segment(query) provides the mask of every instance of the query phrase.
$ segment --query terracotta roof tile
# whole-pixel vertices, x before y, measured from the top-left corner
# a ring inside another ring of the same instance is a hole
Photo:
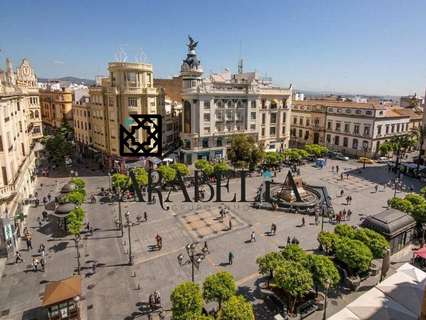
[[[60,281],[52,282],[48,284],[45,290],[42,305],[47,306],[58,303],[62,301],[68,300],[81,295],[81,276],[73,276]]]

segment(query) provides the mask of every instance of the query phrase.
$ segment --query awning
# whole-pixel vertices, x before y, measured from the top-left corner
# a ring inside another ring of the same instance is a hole
[[[414,253],[414,257],[422,257],[420,258],[426,259],[426,247],[424,247],[418,250]]]
[[[406,275],[407,275],[413,279],[418,282],[421,282],[425,280],[426,278],[426,273],[418,268],[417,268],[409,263],[406,263],[400,267],[397,271],[405,274]]]

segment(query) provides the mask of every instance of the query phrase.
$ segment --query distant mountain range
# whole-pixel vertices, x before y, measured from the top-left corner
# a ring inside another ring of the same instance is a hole
[[[60,81],[64,81],[78,84],[93,85],[97,82],[95,80],[87,79],[80,78],[71,76],[64,76],[66,77],[56,78],[38,78],[38,81],[41,82]]]

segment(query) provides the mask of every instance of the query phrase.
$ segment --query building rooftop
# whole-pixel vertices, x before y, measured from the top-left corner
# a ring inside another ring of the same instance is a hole
[[[393,111],[403,116],[409,116],[410,118],[410,120],[422,120],[423,118],[423,112],[416,112],[415,110],[406,108],[394,107],[396,108],[392,108]]]
[[[171,79],[154,79],[154,87],[164,89],[164,91],[167,97],[168,97],[172,100],[177,102],[181,102],[182,98],[181,94],[182,88],[182,78],[180,77],[174,77]]]
[[[81,296],[81,280],[80,276],[73,276],[60,281],[52,282],[48,284],[44,293],[43,302],[43,306],[47,306],[59,303],[63,301],[69,300],[77,296]]]
[[[320,105],[332,107],[350,108],[359,109],[377,109],[382,110],[386,109],[386,105],[384,105],[378,102],[373,102],[361,103],[350,101],[341,101],[326,99],[317,99],[313,100],[294,101],[293,105],[308,106],[313,106]]]
[[[361,226],[369,228],[387,236],[392,237],[408,229],[413,227],[416,223],[413,217],[399,210],[390,208],[386,210],[375,215],[369,216],[362,222]]]

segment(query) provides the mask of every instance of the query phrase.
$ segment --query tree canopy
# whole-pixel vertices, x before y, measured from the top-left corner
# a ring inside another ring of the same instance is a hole
[[[303,249],[297,244],[290,244],[281,250],[281,254],[282,254],[284,260],[289,261],[297,262],[302,264],[306,261],[307,255]]]
[[[195,168],[200,170],[205,174],[208,176],[209,176],[213,175],[214,171],[214,168],[212,164],[208,161],[204,159],[200,159],[195,161]]]
[[[253,320],[255,319],[252,306],[250,302],[246,301],[245,297],[239,296],[232,296],[228,301],[224,302],[222,309],[219,312],[217,319],[220,320]]]
[[[257,145],[255,140],[252,136],[244,134],[239,134],[232,137],[230,147],[227,152],[228,158],[235,167],[244,168],[254,169],[257,163],[259,163],[262,158],[263,154],[262,150]]]
[[[203,306],[203,300],[200,288],[197,284],[190,282],[184,282],[176,287],[171,294],[170,299],[171,298],[173,319],[176,320],[185,320],[189,319],[198,320],[202,320],[201,314]]]
[[[378,233],[370,229],[366,228],[357,228],[355,235],[355,239],[359,240],[368,246],[372,253],[374,258],[381,258],[384,256],[385,250],[389,248],[389,242],[385,238],[385,237]]]
[[[321,245],[323,249],[327,254],[332,254],[335,250],[335,244],[339,237],[336,233],[332,232],[320,232],[318,238],[318,240]]]
[[[273,271],[284,261],[285,261],[282,254],[278,252],[271,252],[259,257],[256,260],[257,265],[258,263],[259,273],[265,275],[269,275],[270,279],[274,278],[273,277]]]
[[[340,280],[340,276],[339,272],[333,262],[330,258],[326,256],[310,254],[307,258],[307,262],[306,264],[308,269],[311,273],[313,278],[314,284],[318,287],[323,288],[330,287],[334,287],[338,284]]]
[[[162,165],[158,167],[158,171],[159,173],[166,183],[170,183],[174,181],[176,178],[176,171],[173,167],[165,165]]]
[[[311,155],[316,156],[314,157],[319,157],[323,156],[328,152],[328,148],[324,146],[316,144],[306,144],[304,147],[305,150]]]
[[[190,171],[187,165],[183,163],[176,163],[171,165],[171,167],[177,171],[182,177],[184,176],[188,176],[190,173]]]
[[[74,209],[73,209],[67,217],[66,222],[67,220],[67,229],[71,234],[75,236],[79,236],[84,222],[84,217],[85,217],[83,208],[78,207]]]
[[[120,173],[116,173],[112,175],[112,184],[114,188],[119,188],[123,191],[127,190],[130,187],[131,183],[131,182],[128,176]]]
[[[231,272],[219,272],[215,274],[209,276],[204,280],[203,287],[203,295],[204,299],[208,302],[215,301],[219,304],[219,310],[221,307],[223,302],[227,300],[231,297],[236,294],[236,284]]]
[[[373,260],[373,255],[369,247],[362,242],[358,240],[354,240],[346,237],[341,237],[336,244],[336,252],[335,250],[336,258],[338,259],[346,265],[353,274],[357,274],[368,270],[371,264],[372,258]]]

